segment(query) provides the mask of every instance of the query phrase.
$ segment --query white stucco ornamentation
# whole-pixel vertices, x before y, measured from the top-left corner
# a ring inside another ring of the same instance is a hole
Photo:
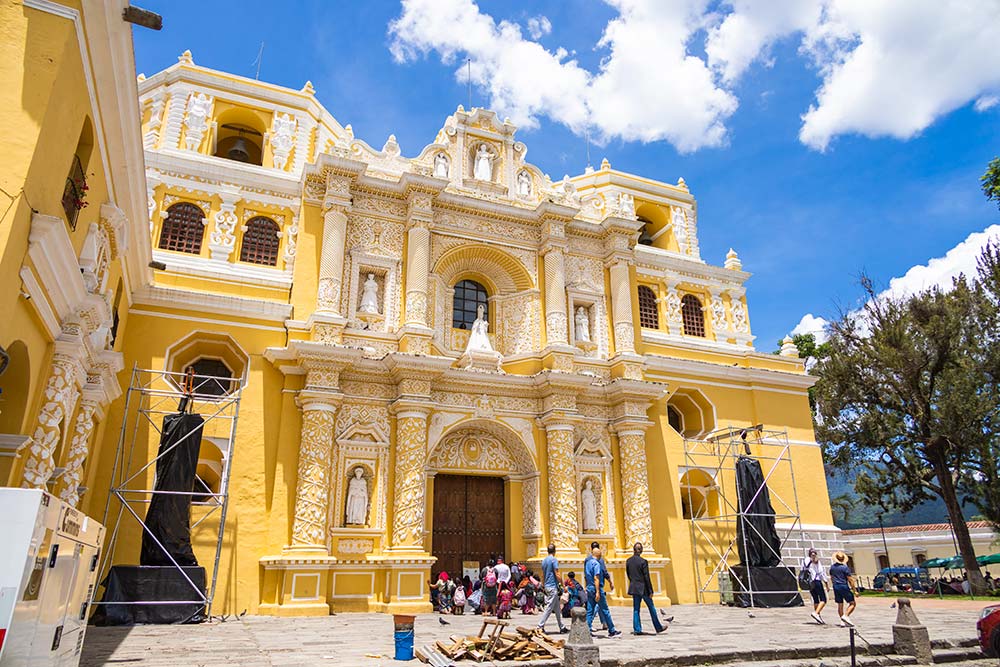
[[[29,488],[44,488],[51,477],[55,467],[54,453],[66,436],[68,424],[79,396],[79,389],[83,375],[83,368],[77,359],[64,354],[57,353],[52,359],[52,370],[44,390],[44,402],[37,418],[37,424],[25,454],[26,459],[22,486]]]
[[[279,113],[274,118],[270,135],[270,143],[272,148],[274,168],[283,170],[287,164],[288,158],[295,143],[295,135],[297,124],[297,120],[287,113]]]
[[[99,405],[94,401],[85,398],[80,402],[64,471],[60,476],[58,486],[59,497],[75,508],[80,498],[80,487],[83,477],[84,465],[90,449],[90,442],[95,424],[94,417]]]
[[[210,117],[213,98],[203,93],[193,93],[188,101],[183,122],[185,130],[185,146],[188,150],[197,151],[208,128],[208,121]]]
[[[219,209],[213,216],[214,227],[210,235],[210,242],[209,246],[212,260],[229,261],[236,243],[235,230],[238,223],[238,218],[235,212],[236,206],[240,199],[240,193],[223,193]]]
[[[393,547],[415,547],[420,545],[424,528],[425,498],[425,461],[427,446],[427,415],[419,412],[408,412],[397,418],[394,499],[394,518],[392,534]]]

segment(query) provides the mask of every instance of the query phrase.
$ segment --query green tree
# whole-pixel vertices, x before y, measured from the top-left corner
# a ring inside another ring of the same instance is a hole
[[[844,315],[830,326],[829,355],[817,365],[818,381],[814,389],[818,407],[817,433],[832,464],[856,472],[855,490],[866,502],[904,511],[938,495],[945,503],[974,592],[986,590],[958,497],[967,497],[989,517],[989,506],[997,507],[983,490],[996,475],[998,385],[987,372],[991,346],[983,344],[986,285],[959,278],[950,291],[934,289],[904,299],[877,295],[869,279],[862,282],[868,301],[861,311]],[[994,460],[992,473],[984,468]]]
[[[987,199],[996,202],[1000,208],[1000,157],[995,157],[989,164],[986,171],[981,178],[982,189]]]

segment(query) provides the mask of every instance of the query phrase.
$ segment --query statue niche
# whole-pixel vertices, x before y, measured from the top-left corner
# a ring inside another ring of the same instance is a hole
[[[348,485],[345,506],[345,525],[362,526],[367,525],[367,521],[369,506],[369,484],[366,478],[366,469],[362,466],[356,466],[353,470]]]

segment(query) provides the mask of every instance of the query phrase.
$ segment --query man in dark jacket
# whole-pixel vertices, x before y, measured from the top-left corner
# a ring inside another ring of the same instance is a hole
[[[634,555],[626,561],[626,571],[629,582],[628,593],[633,598],[633,635],[643,635],[640,617],[640,605],[644,602],[648,608],[657,634],[661,633],[667,628],[660,622],[652,599],[653,589],[649,572],[648,563],[641,555],[643,548],[642,543],[636,543],[633,548]]]

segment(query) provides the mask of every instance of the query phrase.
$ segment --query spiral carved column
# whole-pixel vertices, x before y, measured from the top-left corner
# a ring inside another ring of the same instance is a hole
[[[561,248],[556,247],[550,249],[544,256],[545,290],[545,305],[547,340],[549,345],[568,345],[565,280],[564,256]]]
[[[635,335],[632,314],[632,304],[629,274],[629,264],[625,261],[618,261],[610,267],[612,308],[615,346],[617,353],[635,353],[634,341]]]
[[[427,326],[427,281],[429,269],[430,247],[430,230],[424,225],[413,225],[407,232],[405,321],[407,325]]]
[[[321,251],[317,297],[317,310],[339,316],[342,286],[342,277],[344,268],[345,244],[348,218],[345,211],[335,206],[330,206],[323,212],[324,222]]]

